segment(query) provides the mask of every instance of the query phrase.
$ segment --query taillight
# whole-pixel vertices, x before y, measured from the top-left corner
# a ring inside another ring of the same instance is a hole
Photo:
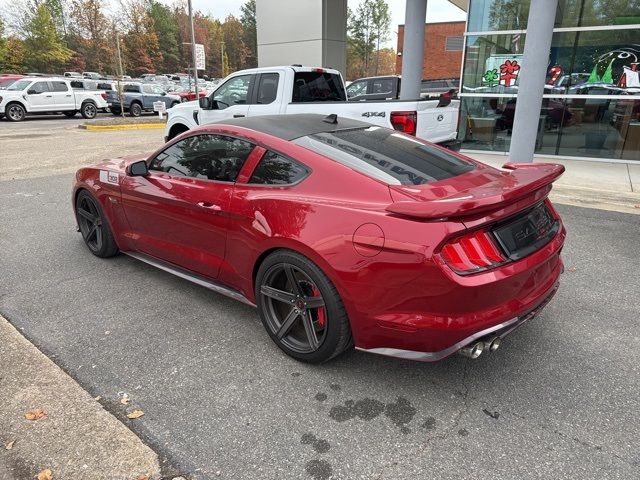
[[[508,260],[497,247],[491,237],[489,232],[485,231],[478,231],[456,238],[444,245],[441,251],[441,256],[446,263],[450,267],[459,274],[467,274],[474,273],[485,270],[504,264]]]
[[[390,116],[390,120],[392,125],[394,129],[411,135],[415,135],[417,127],[417,111],[401,111],[399,112],[391,112]]]
[[[107,100],[108,95],[106,94],[108,93],[105,92],[101,93],[102,98],[105,100]]]

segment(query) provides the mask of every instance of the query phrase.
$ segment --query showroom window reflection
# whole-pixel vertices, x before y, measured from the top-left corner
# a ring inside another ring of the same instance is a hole
[[[560,0],[556,17],[556,28],[573,30],[554,31],[550,52],[536,144],[536,153],[580,157],[611,158],[640,161],[640,0],[625,2],[601,0]],[[509,151],[523,59],[529,1],[483,0],[470,0],[461,89],[461,114],[460,137],[466,150]],[[582,30],[583,26],[602,28]],[[475,36],[474,31],[484,32]]]

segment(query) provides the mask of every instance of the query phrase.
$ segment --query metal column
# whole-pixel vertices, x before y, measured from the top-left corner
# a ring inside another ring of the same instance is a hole
[[[532,0],[528,18],[522,67],[519,77],[519,83],[513,129],[509,155],[509,161],[514,162],[532,162],[534,153],[546,76],[558,0]]]
[[[406,0],[405,25],[402,58],[402,78],[400,98],[404,100],[416,99],[420,97],[420,92],[423,68],[424,50],[424,38],[426,15],[427,0]]]

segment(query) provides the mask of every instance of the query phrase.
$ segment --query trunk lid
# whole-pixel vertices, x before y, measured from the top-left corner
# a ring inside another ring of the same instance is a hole
[[[564,173],[564,165],[539,163],[533,164],[518,164],[508,163],[500,170],[480,164],[473,170],[452,178],[422,185],[393,185],[389,187],[393,202],[385,209],[391,213],[423,220],[449,219],[470,220],[479,216],[485,217],[502,210],[508,215],[512,205],[520,210],[529,206],[546,197],[551,188],[551,183]]]

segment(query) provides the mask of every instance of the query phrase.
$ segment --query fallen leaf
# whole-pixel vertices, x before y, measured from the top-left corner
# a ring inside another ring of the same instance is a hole
[[[53,474],[51,470],[49,469],[45,469],[40,472],[39,472],[37,476],[37,480],[53,480]]]
[[[635,207],[633,208],[640,209],[640,204],[638,204],[633,206]]]
[[[13,448],[15,441],[16,440],[12,440],[5,444],[5,449],[7,450],[11,450]]]
[[[144,415],[144,412],[141,410],[138,409],[134,410],[126,416],[130,419],[136,419]]]
[[[130,399],[128,395],[125,393],[121,398],[120,403],[124,405],[128,405],[130,403]]]
[[[570,267],[567,270],[570,272],[574,272],[578,269],[574,266]]]
[[[146,474],[142,474],[136,479],[139,480],[150,480],[150,476]]]
[[[29,411],[24,415],[27,420],[34,421],[38,420],[46,415],[45,411],[41,409],[33,409]]]

